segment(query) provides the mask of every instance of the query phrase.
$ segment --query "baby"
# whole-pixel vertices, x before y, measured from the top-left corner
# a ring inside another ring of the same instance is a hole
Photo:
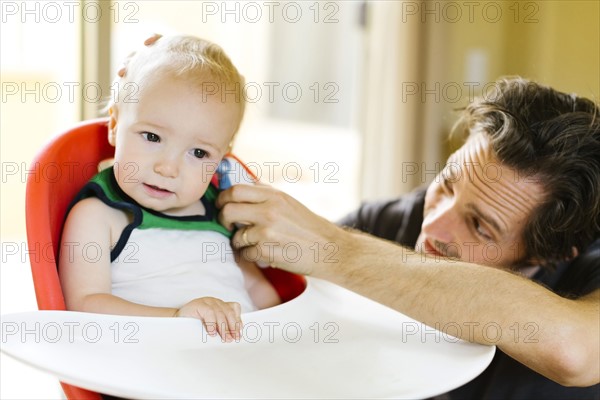
[[[101,171],[80,192],[68,214],[62,236],[62,243],[92,244],[100,250],[98,257],[87,257],[85,252],[61,255],[59,261],[60,278],[68,310],[139,316],[188,317],[201,319],[210,335],[218,334],[226,341],[239,340],[241,330],[241,313],[273,306],[280,302],[279,296],[255,265],[235,256],[230,245],[231,233],[218,223],[214,202],[218,191],[210,182],[218,164],[229,150],[244,113],[243,78],[220,47],[201,39],[188,36],[163,37],[136,52],[129,61],[126,74],[119,79],[120,97],[109,105],[108,141],[115,147],[114,165]]]

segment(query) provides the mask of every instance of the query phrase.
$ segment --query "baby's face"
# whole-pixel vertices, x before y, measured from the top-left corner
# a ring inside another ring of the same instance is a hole
[[[204,95],[198,87],[181,79],[162,77],[147,85],[133,99],[138,102],[120,103],[112,114],[111,122],[116,130],[116,137],[111,140],[115,146],[115,175],[121,189],[128,195],[143,206],[166,214],[179,216],[205,214],[200,200],[206,190],[218,164],[227,151],[240,118],[240,108],[233,95],[227,95],[225,103],[219,95]]]

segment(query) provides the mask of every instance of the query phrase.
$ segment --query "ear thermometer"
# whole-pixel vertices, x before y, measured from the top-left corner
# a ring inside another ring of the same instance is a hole
[[[217,167],[216,172],[218,175],[219,190],[223,190],[227,189],[236,184],[254,184],[255,182],[251,175],[246,170],[236,159],[224,158]],[[265,268],[270,265],[257,260],[256,264],[261,268]],[[245,224],[235,223],[236,228],[239,229],[245,226]]]

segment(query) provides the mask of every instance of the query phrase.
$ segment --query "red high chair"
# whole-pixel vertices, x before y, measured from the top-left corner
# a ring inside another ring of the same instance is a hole
[[[58,136],[42,149],[34,161],[33,172],[28,177],[26,189],[26,224],[29,249],[36,249],[30,258],[34,288],[39,310],[65,310],[65,304],[57,269],[59,243],[66,212],[71,201],[88,180],[97,172],[98,163],[102,160],[113,157],[115,149],[107,142],[107,119],[97,119],[84,122]],[[306,283],[303,277],[280,270],[266,268],[261,270],[275,287],[283,302],[290,300],[297,296],[304,290]],[[60,382],[68,399],[91,400],[99,400],[103,397],[98,393]]]

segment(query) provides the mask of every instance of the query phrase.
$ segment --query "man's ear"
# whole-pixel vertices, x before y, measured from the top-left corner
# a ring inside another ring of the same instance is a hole
[[[115,146],[116,140],[116,136],[117,114],[117,110],[115,106],[114,105],[110,107],[109,111],[108,134],[108,142],[113,146]]]
[[[562,261],[569,262],[573,260],[579,256],[579,250],[574,245],[572,248],[571,255],[565,258],[566,259],[559,260]],[[532,266],[537,265],[542,265],[544,261],[544,260],[539,259],[535,258],[532,258],[528,260],[527,264]]]
[[[579,256],[579,251],[577,247],[573,246],[572,249],[572,258],[575,258]]]

